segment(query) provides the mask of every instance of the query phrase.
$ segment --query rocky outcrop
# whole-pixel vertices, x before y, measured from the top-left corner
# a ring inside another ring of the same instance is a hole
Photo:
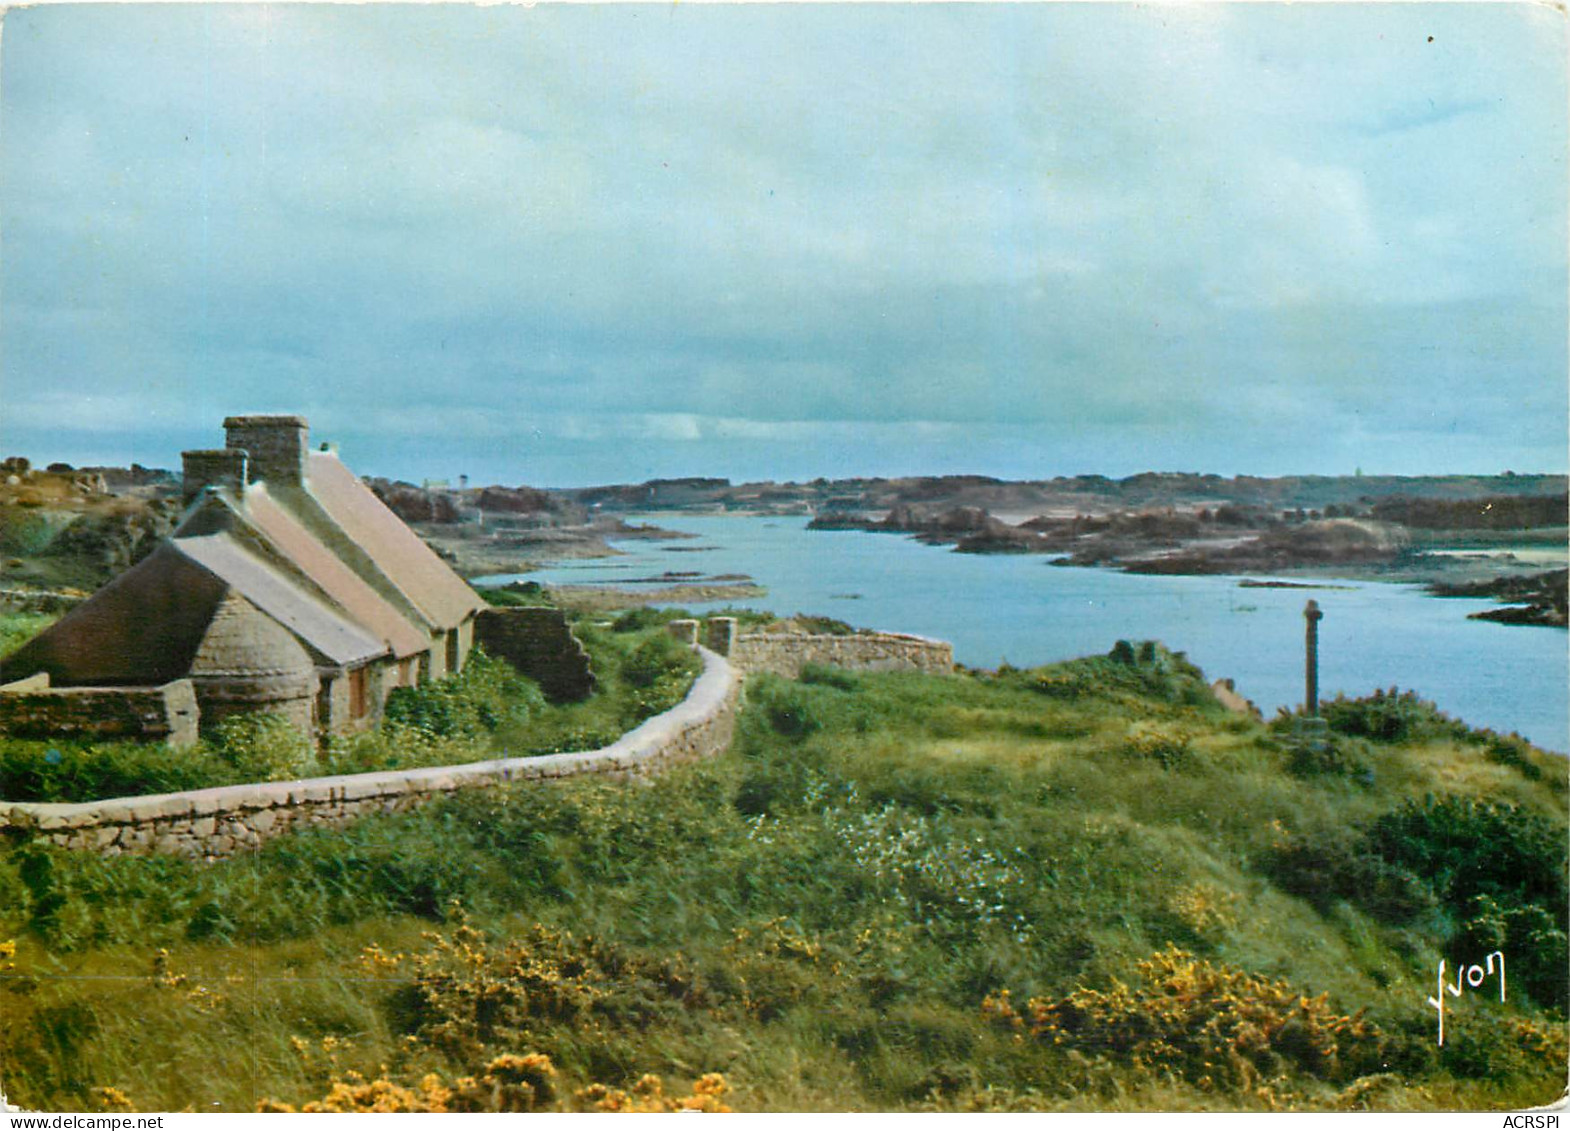
[[[1480,582],[1455,584],[1436,583],[1428,587],[1431,594],[1443,597],[1490,598],[1506,603],[1507,607],[1472,613],[1469,619],[1489,620],[1497,623],[1557,627],[1567,627],[1567,596],[1570,592],[1570,571],[1562,569],[1532,575],[1498,578]]]

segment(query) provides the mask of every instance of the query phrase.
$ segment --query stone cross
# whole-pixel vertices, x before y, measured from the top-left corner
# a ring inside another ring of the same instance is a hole
[[[1305,716],[1312,718],[1318,717],[1317,627],[1324,614],[1319,608],[1315,600],[1309,599],[1303,613],[1306,623],[1305,650],[1305,671],[1306,683]]]

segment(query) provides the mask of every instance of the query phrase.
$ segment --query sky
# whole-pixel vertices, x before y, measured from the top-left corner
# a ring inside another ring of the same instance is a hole
[[[298,412],[362,474],[564,486],[705,474],[743,480],[971,472],[1015,479],[1164,470],[1264,475],[1564,471],[1567,465],[1566,15],[1541,4],[1204,4],[680,5],[48,5],[6,11],[0,42],[0,452],[50,462],[178,467],[181,449],[221,446],[225,414]]]

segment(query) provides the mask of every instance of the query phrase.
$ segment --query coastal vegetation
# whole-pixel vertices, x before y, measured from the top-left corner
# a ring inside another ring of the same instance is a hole
[[[0,847],[1,1062],[12,1101],[43,1109],[600,1110],[1474,1109],[1546,1103],[1561,1092],[1566,1051],[1566,785],[1562,761],[1512,737],[1476,731],[1399,689],[1325,704],[1329,735],[1306,740],[1291,717],[1267,724],[1221,708],[1192,664],[1156,644],[1128,642],[1101,656],[1038,668],[930,675],[809,668],[799,681],[753,676],[731,751],[638,785],[586,779],[459,793],[415,810],[278,838],[250,855],[206,866],[177,858],[97,858],[18,839]],[[1499,950],[1511,965],[1507,1002],[1482,994],[1450,999],[1442,1048],[1431,1005],[1439,962],[1477,963]],[[664,616],[643,609],[600,631],[630,645]]]
[[[143,743],[0,737],[0,801],[79,801],[280,779],[456,764],[500,757],[594,749],[609,744],[633,727],[679,702],[698,673],[698,661],[652,621],[638,626],[579,620],[573,630],[588,651],[599,691],[583,702],[553,704],[506,663],[477,650],[459,675],[415,688],[397,688],[388,698],[383,725],[373,731],[313,743],[287,722],[272,716],[236,717],[218,725],[193,748],[175,750]],[[0,616],[0,637],[36,632],[53,618],[45,616]]]

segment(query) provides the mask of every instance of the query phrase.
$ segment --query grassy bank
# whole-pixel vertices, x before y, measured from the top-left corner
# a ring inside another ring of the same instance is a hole
[[[255,1108],[256,1104],[446,1108],[732,1106],[740,1109],[1373,1108],[1499,1107],[1548,1102],[1562,1089],[1565,1057],[1565,788],[1563,762],[1514,740],[1474,733],[1399,693],[1334,705],[1334,740],[1318,749],[1294,746],[1287,731],[1223,713],[1183,661],[1153,647],[1039,669],[940,677],[811,669],[801,682],[755,677],[732,751],[644,786],[582,780],[453,796],[416,812],[365,820],[343,832],[282,837],[253,856],[206,867],[168,858],[96,860],[17,841],[0,851],[0,940],[17,940],[0,1005],[0,1076],[15,1101],[37,1107]],[[1509,1002],[1478,993],[1452,1000],[1441,1050],[1429,996],[1440,957],[1453,968],[1501,948],[1510,962]]]
[[[36,741],[0,736],[0,801],[78,801],[260,781],[461,763],[497,757],[592,749],[609,744],[641,722],[675,705],[685,694],[700,667],[695,657],[667,636],[655,618],[623,619],[606,623],[581,621],[573,628],[590,655],[598,691],[584,702],[554,705],[507,664],[476,652],[460,675],[417,688],[397,688],[388,699],[384,724],[375,731],[315,745],[279,718],[237,718],[220,725],[194,748],[171,750],[157,745],[56,740]],[[37,631],[49,618],[12,618],[11,623]]]

